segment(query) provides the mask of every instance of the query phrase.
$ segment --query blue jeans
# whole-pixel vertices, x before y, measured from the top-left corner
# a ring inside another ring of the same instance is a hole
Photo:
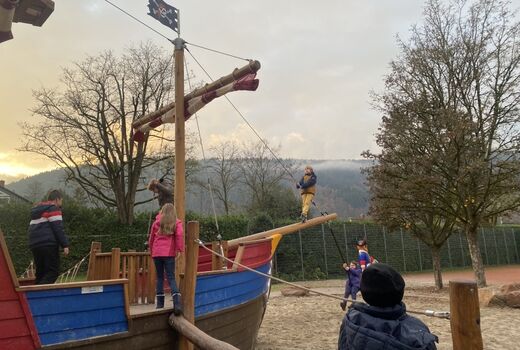
[[[157,295],[164,295],[164,284],[163,286],[164,278],[164,271],[166,271],[166,276],[171,289],[172,294],[179,292],[176,283],[174,276],[175,266],[175,259],[172,257],[155,257],[153,258],[157,273],[156,292]]]

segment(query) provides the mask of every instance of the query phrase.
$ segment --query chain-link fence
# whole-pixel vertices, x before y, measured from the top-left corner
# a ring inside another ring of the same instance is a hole
[[[345,261],[357,260],[357,251],[354,243],[365,237],[368,243],[369,253],[381,262],[389,264],[401,272],[432,270],[432,257],[430,248],[421,241],[413,236],[406,230],[401,230],[389,232],[385,227],[373,224],[344,223],[336,222],[329,226],[325,224],[301,231],[296,234],[288,235],[283,238],[274,257],[274,271],[277,275],[294,280],[343,277],[341,266],[343,260],[334,240],[334,236]],[[520,237],[520,227],[499,226],[479,229],[478,237],[484,265],[503,265],[520,263],[519,251]],[[468,249],[468,245],[464,234],[460,232],[454,232],[441,249],[441,268],[454,268],[471,266],[471,261]]]

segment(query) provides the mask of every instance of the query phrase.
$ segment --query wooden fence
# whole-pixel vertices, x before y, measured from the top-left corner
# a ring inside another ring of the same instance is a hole
[[[87,276],[88,281],[96,280],[115,279],[123,278],[128,279],[129,300],[130,304],[153,304],[155,301],[155,288],[156,276],[154,264],[149,252],[137,252],[133,251],[125,252],[121,252],[120,248],[113,248],[111,252],[102,253],[101,248],[101,243],[92,241],[89,262]]]

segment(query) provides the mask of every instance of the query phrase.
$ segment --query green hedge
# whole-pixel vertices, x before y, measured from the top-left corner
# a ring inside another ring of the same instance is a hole
[[[284,236],[274,258],[274,274],[290,280],[317,279],[344,276],[341,269],[342,257],[347,261],[358,259],[354,244],[358,239],[366,237],[369,243],[370,254],[376,257],[379,261],[389,263],[400,271],[412,271],[431,270],[432,260],[428,247],[405,231],[389,232],[383,227],[372,223],[353,223],[337,221],[330,225],[339,246],[339,251],[327,225],[316,226],[302,231],[298,234]],[[115,213],[108,210],[88,208],[75,205],[67,205],[63,210],[65,229],[71,242],[71,254],[62,260],[62,271],[72,266],[88,254],[92,240],[102,242],[103,252],[113,247],[119,247],[124,251],[131,249],[142,251],[146,240],[150,219],[155,218],[148,214],[138,214],[132,226],[118,224]],[[187,221],[199,220],[201,229],[200,236],[203,241],[215,241],[218,233],[227,240],[293,223],[295,220],[274,220],[268,215],[263,213],[251,218],[244,216],[231,216],[219,217],[218,231],[213,216],[201,216],[194,213],[187,213]],[[24,271],[32,258],[27,242],[27,231],[30,215],[30,206],[18,204],[0,206],[0,227],[4,233],[16,271],[19,275]],[[479,241],[485,265],[491,265],[520,263],[520,227],[497,226],[479,230]],[[470,266],[471,262],[465,237],[457,233],[452,235],[441,251],[442,268],[452,268]]]

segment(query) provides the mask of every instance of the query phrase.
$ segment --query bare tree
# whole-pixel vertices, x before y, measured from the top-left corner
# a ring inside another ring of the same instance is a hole
[[[33,111],[39,121],[22,125],[25,143],[20,150],[43,155],[65,169],[69,180],[73,180],[91,197],[108,207],[117,209],[119,220],[123,223],[131,224],[134,217],[135,196],[142,170],[155,165],[170,157],[172,153],[158,147],[160,133],[150,134],[146,141],[140,144],[132,142],[131,124],[134,120],[159,107],[169,98],[172,87],[172,57],[153,44],[149,42],[128,49],[122,56],[116,57],[111,50],[95,56],[90,56],[70,68],[63,69],[61,89],[42,88],[34,93],[37,103]]]
[[[244,144],[239,162],[241,176],[241,180],[248,190],[251,197],[249,208],[252,211],[260,211],[268,213],[273,217],[284,217],[293,216],[298,204],[293,192],[290,188],[283,185],[284,180],[289,180],[289,174],[294,173],[293,169],[293,162],[290,160],[283,160],[275,158],[269,149],[269,144],[259,141],[255,143]],[[276,154],[279,153],[279,146],[272,151]]]
[[[480,224],[499,214],[517,208],[520,204],[520,166],[518,156],[520,149],[519,108],[520,98],[520,49],[518,45],[520,26],[505,1],[479,0],[468,6],[464,1],[453,1],[443,6],[439,0],[429,0],[426,6],[423,27],[412,27],[411,38],[408,43],[399,42],[401,55],[392,62],[390,75],[386,79],[385,92],[377,99],[386,119],[401,118],[401,133],[395,133],[379,140],[382,151],[380,161],[388,161],[395,166],[394,177],[399,178],[405,170],[417,175],[418,169],[426,171],[421,175],[425,189],[435,187],[437,190],[425,190],[425,194],[437,194],[429,200],[448,222],[455,222],[465,230],[473,267],[479,286],[485,286],[486,282],[482,260],[477,238],[477,231]],[[400,158],[400,148],[415,148],[416,152]],[[409,175],[400,181],[410,181]],[[401,141],[406,138],[417,142]],[[384,122],[381,133],[386,131]],[[426,199],[423,204],[428,207]]]
[[[232,191],[240,184],[240,170],[238,167],[239,147],[236,143],[227,141],[219,144],[210,149],[215,157],[208,160],[207,168],[209,172],[208,181],[200,181],[200,185],[209,191],[211,185],[211,190],[215,193],[218,199],[223,204],[226,215],[230,213],[232,205],[231,196]]]

